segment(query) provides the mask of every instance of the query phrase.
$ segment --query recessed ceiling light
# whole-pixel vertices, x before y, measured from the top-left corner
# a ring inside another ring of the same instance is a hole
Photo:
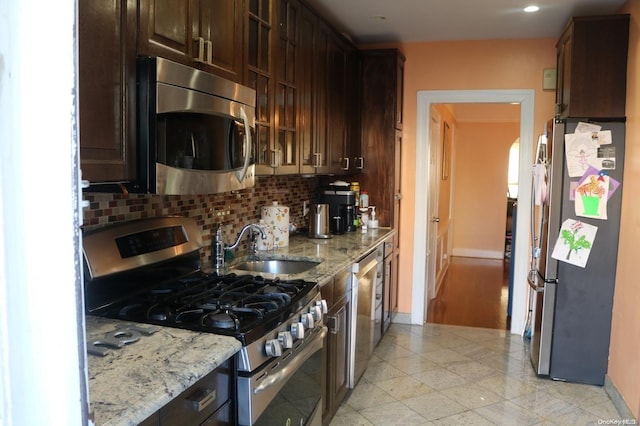
[[[539,7],[534,5],[531,5],[524,8],[524,11],[530,13],[539,11],[540,8]]]

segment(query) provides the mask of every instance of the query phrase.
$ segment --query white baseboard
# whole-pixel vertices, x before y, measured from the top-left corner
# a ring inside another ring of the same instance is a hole
[[[504,252],[502,251],[481,250],[475,249],[455,248],[451,251],[453,256],[466,257],[480,258],[495,259],[504,259]]]

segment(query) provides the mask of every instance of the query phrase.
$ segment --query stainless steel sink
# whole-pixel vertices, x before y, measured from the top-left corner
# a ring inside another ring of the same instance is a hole
[[[286,259],[259,259],[257,260],[246,260],[234,266],[232,268],[248,271],[260,273],[285,274],[298,274],[309,270],[319,265],[322,262],[310,260]]]

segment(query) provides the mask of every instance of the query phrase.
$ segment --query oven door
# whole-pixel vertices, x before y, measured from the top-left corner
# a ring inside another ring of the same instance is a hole
[[[238,421],[240,425],[300,425],[317,426],[321,425],[322,407],[322,351],[324,339],[327,333],[327,327],[318,327],[316,332],[304,340],[302,344],[270,362],[255,372],[249,373],[240,373],[238,380]]]

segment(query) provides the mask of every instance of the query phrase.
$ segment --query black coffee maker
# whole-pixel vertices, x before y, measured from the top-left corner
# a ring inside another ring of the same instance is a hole
[[[348,182],[337,181],[330,184],[327,188],[321,192],[321,202],[329,205],[330,225],[330,230],[334,235],[340,231],[335,228],[337,222],[331,219],[337,217],[341,217],[343,226],[345,231],[350,232],[355,231],[354,221],[356,212],[356,196],[354,191],[351,191]]]

